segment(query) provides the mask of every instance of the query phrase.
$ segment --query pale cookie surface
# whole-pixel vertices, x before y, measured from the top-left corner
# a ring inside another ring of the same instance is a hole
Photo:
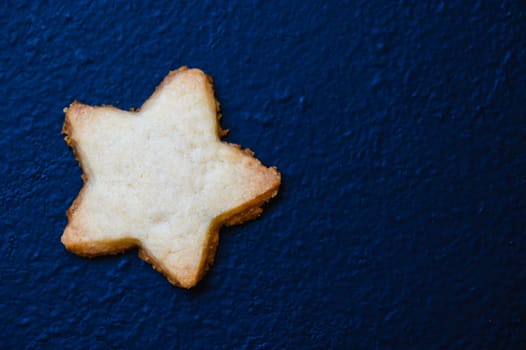
[[[221,130],[218,123],[218,104],[215,99],[211,79],[200,70],[183,68],[169,74],[138,111],[128,112],[109,106],[93,107],[74,102],[65,110],[66,116],[63,130],[66,141],[73,149],[83,171],[84,186],[68,212],[68,222],[61,239],[67,250],[80,255],[91,256],[117,253],[134,246],[139,247],[139,255],[167,277],[171,283],[188,288],[194,286],[202,277],[213,261],[218,240],[218,229],[225,224],[237,224],[254,218],[260,214],[262,205],[277,193],[281,177],[275,168],[263,166],[250,152],[220,140]]]

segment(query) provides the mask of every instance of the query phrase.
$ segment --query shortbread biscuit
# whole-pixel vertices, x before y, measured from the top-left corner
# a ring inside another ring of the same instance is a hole
[[[71,146],[83,172],[84,185],[68,211],[68,222],[61,239],[68,251],[87,257],[118,253],[132,247],[138,247],[140,257],[166,276],[172,284],[187,288],[194,286],[203,276],[213,262],[218,241],[218,231],[222,225],[239,224],[255,218],[261,214],[263,204],[277,194],[281,179],[276,168],[263,166],[249,150],[221,141],[220,137],[225,133],[219,126],[219,105],[215,98],[211,79],[200,70],[183,67],[170,73],[138,111],[125,111],[109,106],[94,107],[75,102],[65,109],[65,121],[63,131],[67,144]]]

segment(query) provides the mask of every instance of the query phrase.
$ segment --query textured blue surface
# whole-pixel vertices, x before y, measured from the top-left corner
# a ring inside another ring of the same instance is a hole
[[[526,3],[522,1],[372,1],[293,1],[155,1],[76,1],[76,5],[47,1],[0,1],[0,133],[1,222],[0,251],[0,348],[137,348],[356,349],[526,349]],[[75,99],[88,104],[113,104],[125,109],[140,106],[168,71],[184,64],[200,68],[213,76],[224,113],[223,126],[231,130],[228,140],[251,148],[265,164],[275,165],[283,172],[283,189],[258,221],[222,231],[215,265],[198,287],[188,291],[171,286],[131,251],[123,255],[88,260],[67,253],[59,241],[66,219],[65,212],[81,187],[81,170],[62,138],[63,108]]]

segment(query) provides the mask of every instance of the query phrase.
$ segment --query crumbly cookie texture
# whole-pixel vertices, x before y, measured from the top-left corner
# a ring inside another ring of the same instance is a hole
[[[94,107],[75,102],[65,109],[65,121],[63,131],[67,144],[72,147],[83,171],[84,185],[68,211],[68,223],[60,240],[71,253],[89,257],[117,253],[135,246],[139,248],[139,256],[165,275],[172,284],[187,288],[196,285],[213,262],[218,241],[218,231],[222,225],[240,224],[261,215],[262,205],[277,194],[281,179],[276,168],[263,166],[250,151],[219,140],[225,132],[219,126],[219,105],[215,98],[211,79],[200,70],[183,67],[170,73],[138,111],[125,111],[109,106]]]

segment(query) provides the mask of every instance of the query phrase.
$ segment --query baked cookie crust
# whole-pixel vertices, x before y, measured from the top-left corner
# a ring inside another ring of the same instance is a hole
[[[75,101],[65,109],[65,120],[63,128],[66,143],[71,147],[83,171],[83,187],[67,212],[68,222],[61,239],[67,250],[78,255],[89,257],[118,253],[133,247],[139,247],[139,256],[164,275],[172,284],[186,288],[196,285],[213,263],[221,226],[240,224],[262,215],[262,205],[276,195],[281,182],[281,176],[275,167],[266,167],[248,150],[243,150],[240,146],[220,141],[226,132],[218,124],[221,117],[218,103],[214,95],[212,79],[200,70],[182,67],[167,76],[141,108],[134,111],[123,111],[111,106],[92,107]]]

